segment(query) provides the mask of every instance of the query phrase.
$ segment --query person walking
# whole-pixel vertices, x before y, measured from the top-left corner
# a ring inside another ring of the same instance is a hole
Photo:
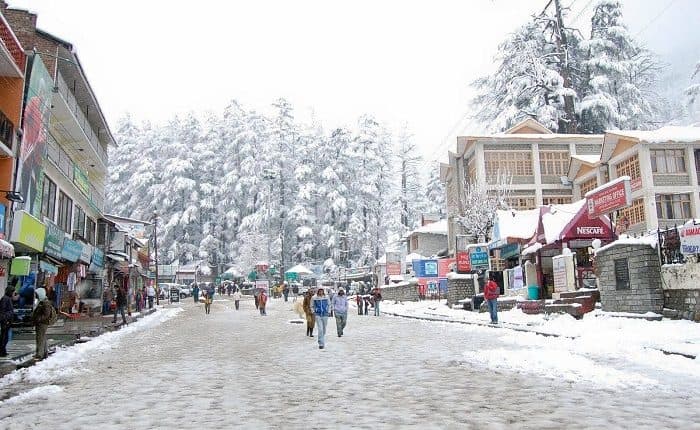
[[[372,295],[374,306],[374,315],[379,317],[380,313],[380,302],[382,301],[382,297],[380,289],[377,286],[374,291]]]
[[[489,280],[485,286],[484,291],[484,298],[487,302],[490,314],[491,324],[498,324],[498,314],[497,316],[498,309],[498,305],[497,301],[500,292],[497,284],[494,280],[492,275],[490,275]]]
[[[303,309],[306,317],[307,325],[307,331],[306,335],[313,338],[313,332],[315,324],[315,319],[311,305],[311,300],[313,296],[313,293],[311,289],[308,289],[304,296],[303,305]]]
[[[38,288],[35,292],[38,303],[32,314],[32,319],[35,327],[36,343],[35,360],[40,361],[48,357],[47,330],[49,326],[56,322],[57,314],[53,306],[47,298],[45,288]]]
[[[368,315],[368,309],[370,304],[370,300],[369,297],[363,297],[364,305],[364,314],[365,316]]]
[[[135,297],[136,311],[137,312],[141,312],[142,308],[142,304],[143,294],[141,289],[137,289]]]
[[[282,292],[284,297],[284,301],[287,302],[288,300],[289,295],[290,291],[288,283],[285,281],[283,285],[283,289]]]
[[[103,290],[102,297],[103,303],[102,310],[102,314],[107,316],[110,312],[111,308],[111,303],[113,298],[111,289],[107,286],[105,286]]]
[[[12,299],[16,289],[12,286],[7,286],[2,297],[0,300],[0,357],[5,357],[9,355],[6,348],[9,341],[11,326],[14,316],[13,303]]]
[[[265,291],[266,290],[261,290],[259,297],[259,309],[261,317],[266,315],[266,306],[268,299],[268,297]]]
[[[311,300],[311,307],[315,316],[316,326],[318,326],[318,341],[319,349],[325,349],[325,336],[328,318],[330,314],[331,310],[330,302],[323,288],[319,288],[316,295]]]
[[[239,289],[237,288],[236,288],[233,294],[233,298],[236,311],[237,310],[239,310],[240,302],[242,295]]]
[[[125,308],[127,305],[127,296],[124,288],[120,286],[117,290],[116,299],[116,306],[114,312],[112,324],[117,324],[117,313],[119,312],[122,317],[122,321],[124,325],[127,325],[127,322],[125,314]]]
[[[213,284],[211,284],[208,288],[203,291],[205,291],[204,296],[205,310],[205,314],[210,314],[211,308],[211,306],[215,292],[215,288]]]
[[[153,308],[153,304],[155,297],[156,293],[155,289],[153,285],[149,285],[147,289],[148,306],[149,310]]]
[[[363,315],[363,306],[364,302],[361,295],[358,293],[355,298],[357,307],[358,315]]]
[[[335,317],[337,332],[338,337],[342,337],[344,333],[344,329],[347,323],[348,301],[343,288],[340,288],[337,294],[333,297],[332,301],[333,313]]]

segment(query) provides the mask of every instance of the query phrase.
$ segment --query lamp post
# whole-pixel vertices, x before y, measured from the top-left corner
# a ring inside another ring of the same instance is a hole
[[[153,214],[154,238],[154,249],[155,271],[155,279],[156,289],[158,289],[159,282],[158,259],[157,231],[157,220],[158,220],[156,211],[154,211]],[[159,305],[160,291],[157,291],[156,298],[157,305]]]
[[[271,205],[273,185],[273,181],[276,177],[274,170],[270,169],[265,169],[263,174],[263,178],[268,181],[269,187],[267,206],[267,258],[268,266],[271,265]]]

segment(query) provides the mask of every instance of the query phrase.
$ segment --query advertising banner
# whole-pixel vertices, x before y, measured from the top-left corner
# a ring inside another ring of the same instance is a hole
[[[631,187],[629,177],[621,177],[619,179],[590,192],[586,193],[586,200],[588,215],[589,218],[595,218],[600,216],[631,205]]]
[[[80,257],[82,252],[82,248],[81,244],[77,241],[72,240],[68,239],[65,239],[61,255],[62,258],[68,261],[73,262],[77,262]]]
[[[104,254],[102,250],[96,247],[93,250],[92,259],[88,270],[91,272],[96,273],[103,269],[104,265]]]
[[[5,239],[5,222],[6,206],[2,204],[0,204],[0,239]]]
[[[522,266],[516,266],[513,270],[513,289],[522,289],[524,286],[524,280]]]
[[[438,260],[413,260],[413,266],[416,278],[438,278]]]
[[[399,262],[387,262],[386,267],[386,271],[387,275],[391,276],[392,275],[400,275],[401,273],[401,263]]]
[[[681,252],[685,255],[700,254],[700,225],[687,225],[680,228],[680,236]]]
[[[456,259],[452,258],[447,258],[443,259],[436,260],[438,261],[438,278],[446,278],[448,273],[449,273],[456,263]]]
[[[76,186],[86,197],[90,197],[90,188],[87,173],[86,173],[76,165],[74,165],[74,172],[73,181]]]
[[[10,241],[16,243],[23,245],[39,252],[43,251],[45,239],[46,229],[43,223],[42,223],[24,210],[15,211],[13,226]]]
[[[53,83],[52,78],[38,55],[33,55],[32,60],[23,119],[23,128],[22,143],[20,149],[19,178],[19,192],[24,196],[26,210],[35,217],[40,218],[43,177],[43,161],[48,133],[47,129],[49,122]]]
[[[469,249],[469,258],[470,262],[471,270],[488,270],[490,267],[490,263],[487,246],[478,246]]]
[[[469,253],[466,251],[460,251],[456,253],[456,267],[458,273],[466,273],[471,271],[471,266],[469,257]]]
[[[79,242],[81,246],[81,252],[79,258],[80,261],[84,263],[89,264],[91,260],[92,256],[93,247],[90,245],[85,243]]]
[[[63,244],[65,237],[64,232],[54,223],[50,219],[45,219],[46,231],[44,246],[44,252],[49,256],[60,259],[62,255]]]

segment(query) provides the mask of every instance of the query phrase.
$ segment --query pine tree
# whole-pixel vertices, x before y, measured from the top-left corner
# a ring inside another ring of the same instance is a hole
[[[430,170],[430,174],[426,188],[427,204],[427,212],[439,214],[438,215],[442,218],[446,217],[447,209],[445,201],[446,192],[444,184],[440,179],[440,166],[436,163],[434,167]]]

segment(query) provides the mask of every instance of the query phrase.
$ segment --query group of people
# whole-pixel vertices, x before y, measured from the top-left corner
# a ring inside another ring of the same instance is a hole
[[[112,288],[105,286],[102,293],[102,315],[108,315],[114,312],[114,318],[113,322],[116,323],[117,312],[124,315],[124,311],[128,305],[127,292],[123,286],[119,286]],[[136,312],[140,312],[147,307],[151,310],[154,305],[156,294],[156,290],[154,286],[150,285],[146,287],[137,288],[134,294],[134,305]],[[127,320],[123,317],[124,324]]]
[[[337,336],[342,337],[347,323],[348,301],[343,288],[339,289],[338,293],[331,298],[327,296],[324,288],[318,288],[314,296],[313,290],[308,290],[304,296],[303,307],[307,323],[306,335],[310,337],[314,337],[313,332],[317,326],[317,338],[319,349],[325,349],[325,339],[327,328],[328,318],[334,315],[336,323]]]
[[[382,300],[381,290],[378,288],[374,288],[369,295],[363,296],[358,294],[356,297],[356,302],[358,313],[358,315],[368,315],[368,309],[371,304],[374,310],[374,315],[379,317],[380,313],[379,305]]]
[[[32,320],[35,330],[35,340],[36,346],[34,359],[38,361],[45,359],[48,355],[47,333],[48,327],[56,322],[58,317],[58,313],[49,299],[44,288],[38,288],[34,290],[35,298],[35,306],[32,312]],[[8,286],[5,290],[4,294],[0,300],[0,357],[8,357],[7,345],[9,341],[11,327],[14,317],[14,301],[18,301],[18,295],[14,286]]]

